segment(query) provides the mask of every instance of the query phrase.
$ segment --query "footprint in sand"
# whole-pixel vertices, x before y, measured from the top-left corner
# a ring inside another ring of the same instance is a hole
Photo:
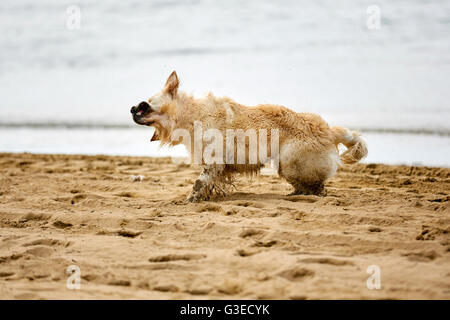
[[[295,282],[301,281],[307,278],[313,277],[315,274],[315,272],[309,269],[308,269],[301,267],[293,267],[295,268],[288,269],[278,273],[278,276],[280,276],[290,281]]]
[[[131,286],[131,282],[128,280],[113,280],[108,283],[108,285],[116,286],[120,286],[127,287]]]
[[[112,231],[106,230],[102,230],[96,233],[96,235],[100,235],[104,236],[105,235],[109,236],[113,235],[116,236],[120,236],[130,238],[135,238],[143,233],[142,231],[135,231],[127,229],[122,229],[118,230],[114,230]]]
[[[409,259],[408,260],[416,262],[429,262],[434,260],[440,256],[434,251],[432,249],[431,251],[411,252],[403,254],[403,256],[407,257]]]
[[[62,246],[67,247],[71,245],[73,243],[70,241],[62,241],[55,239],[38,239],[24,244],[21,246],[25,247],[36,246],[40,245],[52,247],[53,246]]]
[[[113,195],[116,195],[114,196],[129,198],[136,198],[139,196],[135,193],[131,192],[121,192]]]
[[[4,272],[0,272],[0,278],[3,278],[12,276],[16,273],[12,272],[2,271]]]
[[[6,256],[0,257],[0,263],[3,263],[11,261],[17,260],[23,257],[24,255],[20,253],[13,253],[13,254]]]
[[[244,248],[236,250],[236,254],[241,257],[247,257],[260,253],[260,250]]]
[[[15,299],[24,300],[36,299],[40,297],[35,293],[31,292],[27,292],[25,293],[21,293],[14,296]]]
[[[260,209],[265,207],[263,204],[255,202],[249,201],[244,201],[241,200],[237,201],[232,201],[230,204],[241,207],[247,207],[260,208]]]
[[[179,290],[179,288],[177,286],[173,285],[158,285],[153,287],[153,290],[163,292],[178,292]]]
[[[258,235],[259,236],[266,234],[266,231],[259,229],[252,228],[249,228],[245,229],[238,235],[242,238],[244,238],[256,236]]]
[[[69,228],[73,226],[71,223],[66,223],[59,220],[58,220],[53,223],[53,226],[59,229],[64,229]]]
[[[198,287],[190,289],[184,291],[192,295],[206,295],[210,293],[213,289],[214,288],[208,287]]]
[[[126,229],[122,229],[117,232],[118,235],[124,237],[134,238],[142,234],[143,232],[138,231],[134,231]]]
[[[260,247],[269,248],[274,246],[274,245],[278,244],[278,241],[274,240],[270,240],[266,241],[255,241],[255,242],[252,246],[256,247]]]
[[[168,254],[166,255],[162,255],[149,258],[150,263],[151,262],[163,262],[176,261],[185,260],[183,261],[197,260],[202,259],[206,257],[206,255],[202,254]]]
[[[320,258],[307,258],[300,260],[300,262],[307,263],[311,263],[326,264],[335,266],[339,266],[354,265],[353,261],[334,259],[335,258],[322,257]]]
[[[28,213],[21,218],[21,221],[26,221],[24,222],[31,221],[48,221],[51,217],[51,215],[50,214],[38,213]]]
[[[213,211],[214,212],[219,212],[223,211],[222,207],[219,205],[212,203],[208,203],[199,206],[196,211],[200,213],[203,212]]]
[[[43,246],[39,245],[41,246],[36,246],[32,248],[25,251],[27,253],[32,255],[36,257],[41,257],[45,258],[51,256],[54,252],[54,250],[53,249],[46,246]]]
[[[321,199],[322,198],[318,196],[308,195],[298,195],[296,196],[287,196],[283,197],[283,201],[284,200],[292,202],[301,202],[310,203],[314,203]]]

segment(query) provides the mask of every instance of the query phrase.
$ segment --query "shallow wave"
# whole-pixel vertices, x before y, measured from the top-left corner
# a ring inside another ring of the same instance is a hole
[[[133,125],[135,124],[116,123],[81,122],[21,122],[23,123],[15,122],[0,122],[0,128],[6,128],[18,129],[22,128],[39,129],[89,129],[95,130],[102,129],[127,129],[144,128],[144,127]],[[450,136],[450,129],[440,128],[411,128],[367,127],[350,128],[350,129],[359,131],[362,133],[395,134],[408,134],[429,135]]]

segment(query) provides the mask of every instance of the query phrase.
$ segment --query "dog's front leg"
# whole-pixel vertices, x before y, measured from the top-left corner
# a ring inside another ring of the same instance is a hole
[[[197,202],[209,200],[214,190],[217,186],[215,185],[219,182],[224,170],[224,165],[206,165],[203,170],[199,177],[195,182],[192,190],[188,196],[186,200],[189,202]]]

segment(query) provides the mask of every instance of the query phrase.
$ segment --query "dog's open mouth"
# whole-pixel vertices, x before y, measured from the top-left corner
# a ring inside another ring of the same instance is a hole
[[[144,102],[141,102],[137,108],[136,112],[136,116],[140,116],[144,115],[149,111],[149,107],[148,103]]]
[[[147,115],[152,111],[151,107],[147,102],[143,101],[137,107],[135,106],[134,105],[131,109],[131,113],[133,116],[133,120],[137,123],[143,125],[150,125],[154,122],[152,121],[147,121],[143,118]]]

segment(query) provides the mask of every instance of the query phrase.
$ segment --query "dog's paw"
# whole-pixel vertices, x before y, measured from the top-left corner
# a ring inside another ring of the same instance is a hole
[[[187,197],[185,201],[187,203],[196,203],[209,200],[210,197],[206,194],[202,192],[196,191],[193,190]]]
[[[187,197],[185,202],[198,202],[205,201],[209,200],[212,192],[212,188],[203,181],[199,179],[197,179],[194,184],[193,189]]]
[[[185,202],[186,203],[191,203],[200,202],[198,198],[197,198],[193,192],[192,192],[186,197]]]
[[[313,195],[317,196],[324,197],[327,195],[327,192],[324,188],[324,190],[317,192],[318,191],[314,192],[296,191],[292,192],[286,195],[289,196],[308,195]]]
[[[323,197],[327,195],[327,191],[323,185],[324,184],[316,184],[318,185],[296,187],[296,190],[289,194],[288,195],[288,196],[301,195],[312,195],[321,196]]]

